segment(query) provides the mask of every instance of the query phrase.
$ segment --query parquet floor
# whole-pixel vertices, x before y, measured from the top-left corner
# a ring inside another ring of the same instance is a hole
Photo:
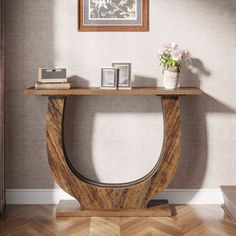
[[[8,206],[7,211],[7,218],[3,220],[0,220],[0,235],[9,236],[39,236],[52,236],[56,235],[61,236],[68,236],[72,235],[85,236],[154,236],[171,235],[175,236],[184,235],[188,236],[201,235],[223,236],[225,235],[236,236],[236,225],[232,223],[221,207],[218,205],[185,205],[173,206],[176,209],[177,215],[171,218],[143,218],[128,217],[118,218],[67,218],[61,218],[55,219],[54,217],[56,206],[50,205],[21,205],[17,206]]]

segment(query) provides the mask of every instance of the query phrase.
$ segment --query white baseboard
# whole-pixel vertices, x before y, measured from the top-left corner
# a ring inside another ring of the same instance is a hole
[[[222,193],[220,189],[167,189],[158,196],[157,195],[157,199],[168,199],[169,203],[174,204],[223,204],[223,197]]]
[[[220,189],[168,189],[161,193],[156,199],[166,199],[172,204],[223,204],[223,199],[222,194]],[[62,199],[68,200],[73,198],[62,190],[60,189],[8,189],[6,192],[6,196],[7,204],[57,204]]]

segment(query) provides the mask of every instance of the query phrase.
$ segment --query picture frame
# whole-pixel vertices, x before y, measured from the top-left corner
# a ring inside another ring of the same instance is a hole
[[[115,90],[117,89],[118,73],[118,69],[113,67],[107,67],[105,68],[101,68],[101,89],[111,89]]]
[[[102,0],[78,0],[78,31],[149,31],[149,0],[129,0],[125,2],[122,0],[111,0],[111,2],[106,1]]]
[[[112,62],[112,67],[114,67],[118,69],[118,80],[117,85],[118,89],[131,89],[131,63],[114,62],[113,64]]]

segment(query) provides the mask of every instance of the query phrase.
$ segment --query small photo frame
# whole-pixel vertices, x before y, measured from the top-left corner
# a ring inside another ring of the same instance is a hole
[[[118,69],[113,67],[109,67],[105,68],[102,68],[101,71],[101,89],[112,89],[116,90],[117,88],[118,71]]]
[[[131,89],[131,63],[122,63],[118,62],[120,63],[112,63],[112,67],[114,67],[118,69],[118,89]]]

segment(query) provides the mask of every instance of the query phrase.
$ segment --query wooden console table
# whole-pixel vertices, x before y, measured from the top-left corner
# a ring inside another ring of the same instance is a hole
[[[167,201],[157,203],[151,201],[152,198],[167,188],[169,183],[173,177],[180,157],[180,138],[181,134],[180,125],[180,108],[179,97],[190,95],[201,95],[202,91],[197,88],[180,88],[172,90],[167,90],[163,88],[134,88],[131,90],[103,90],[96,88],[75,88],[68,90],[37,90],[30,88],[23,91],[27,95],[36,95],[49,96],[48,110],[47,115],[47,130],[46,134],[48,158],[50,167],[55,180],[61,188],[75,198],[79,202],[73,201],[61,201],[57,210],[57,216],[171,216],[171,212]],[[93,181],[86,178],[78,173],[72,165],[67,155],[63,137],[63,120],[65,109],[65,103],[68,96],[81,96],[88,95],[92,96],[97,95],[148,95],[161,96],[163,114],[164,118],[164,142],[161,156],[153,169],[144,177],[133,182],[121,184],[105,184]]]

